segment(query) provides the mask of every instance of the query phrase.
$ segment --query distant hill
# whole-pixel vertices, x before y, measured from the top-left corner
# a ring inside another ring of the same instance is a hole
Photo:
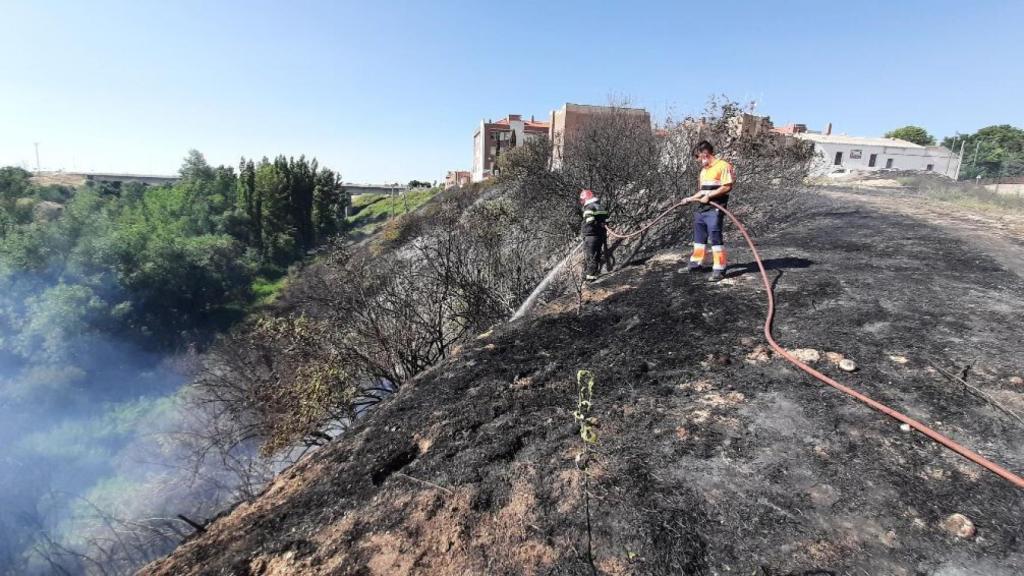
[[[38,186],[46,186],[55,185],[75,188],[84,185],[87,180],[85,174],[61,172],[37,172],[29,179],[32,184]]]

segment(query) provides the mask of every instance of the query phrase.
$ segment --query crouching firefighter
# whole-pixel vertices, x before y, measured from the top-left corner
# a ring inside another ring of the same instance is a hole
[[[606,223],[608,214],[601,205],[598,199],[591,190],[583,189],[579,196],[579,201],[582,207],[582,216],[581,233],[584,238],[584,245],[586,260],[585,280],[596,280],[601,268],[603,254],[607,240],[607,234]]]
[[[685,203],[696,202],[700,203],[694,215],[694,231],[693,250],[688,265],[683,271],[695,272],[701,270],[707,254],[707,246],[710,241],[712,256],[712,273],[708,281],[717,282],[724,278],[727,264],[722,232],[724,220],[724,213],[708,203],[713,201],[725,208],[727,204],[734,180],[734,171],[730,162],[714,157],[714,147],[707,140],[699,142],[694,152],[702,166],[699,176],[699,189],[695,194],[685,199]]]

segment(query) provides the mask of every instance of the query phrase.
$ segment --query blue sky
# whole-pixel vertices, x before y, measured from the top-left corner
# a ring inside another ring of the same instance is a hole
[[[236,164],[239,157],[304,153],[341,172],[345,181],[440,179],[446,169],[470,168],[472,132],[479,120],[514,113],[544,117],[565,101],[600,104],[623,97],[661,117],[696,112],[713,93],[758,102],[758,109],[779,124],[796,121],[818,129],[830,120],[838,132],[871,136],[908,123],[922,125],[938,137],[1004,122],[1024,128],[1023,2],[946,1],[682,2],[291,1],[0,1],[0,164],[35,165],[33,142],[39,142],[42,168],[173,174],[189,148],[200,149],[212,164]]]

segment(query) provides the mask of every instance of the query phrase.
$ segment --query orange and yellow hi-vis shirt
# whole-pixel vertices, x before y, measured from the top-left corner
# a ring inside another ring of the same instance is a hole
[[[723,185],[734,183],[734,170],[732,165],[728,162],[721,159],[715,158],[709,166],[701,169],[699,177],[700,190],[708,191],[717,189]],[[726,207],[728,200],[728,194],[714,200],[721,205]]]

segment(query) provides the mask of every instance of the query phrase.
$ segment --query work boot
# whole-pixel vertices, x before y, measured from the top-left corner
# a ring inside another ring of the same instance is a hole
[[[718,282],[725,278],[725,271],[717,269],[712,271],[712,272],[708,279],[709,282]]]
[[[588,274],[584,277],[586,281],[594,281],[598,279],[598,276],[593,274]]]
[[[679,273],[691,273],[702,272],[705,270],[699,262],[690,261],[687,266],[678,270]]]

